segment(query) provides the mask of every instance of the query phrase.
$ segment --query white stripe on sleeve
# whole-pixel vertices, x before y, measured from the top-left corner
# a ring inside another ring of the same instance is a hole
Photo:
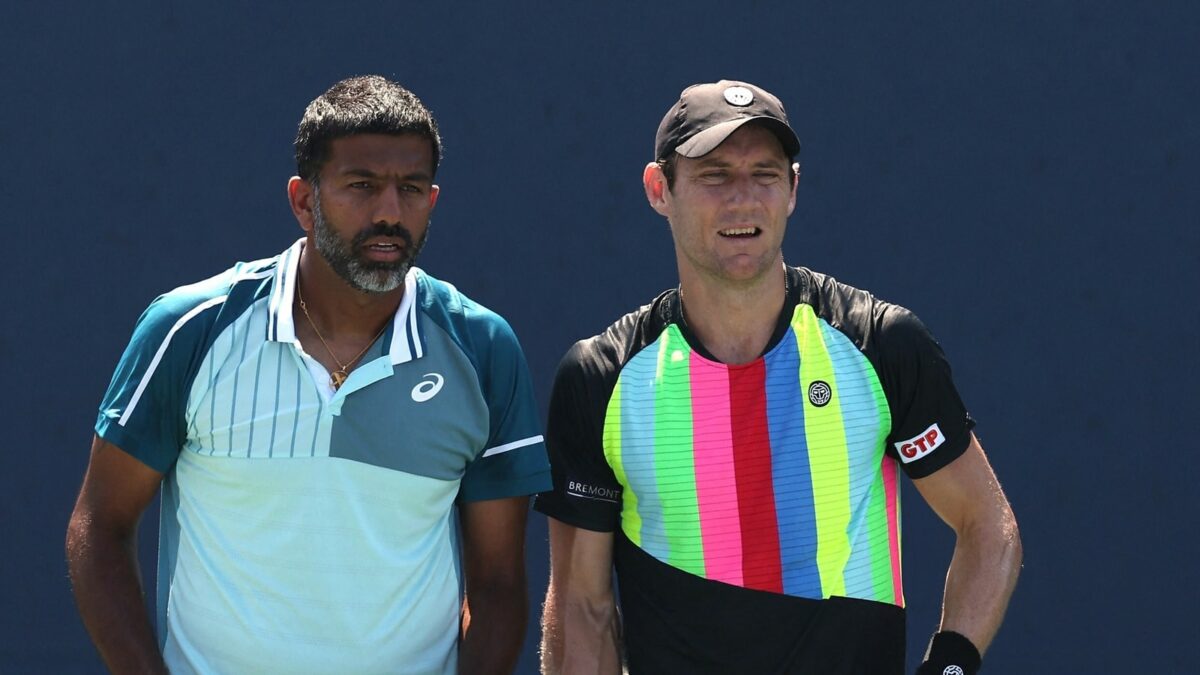
[[[539,435],[487,449],[483,452],[482,457],[486,457],[542,442],[544,436]]]
[[[190,320],[206,309],[225,302],[227,295],[223,295],[211,299],[194,308],[178,320],[169,331],[158,349],[118,422],[120,426],[124,427],[128,419],[134,410],[163,356],[172,338],[177,331]]]

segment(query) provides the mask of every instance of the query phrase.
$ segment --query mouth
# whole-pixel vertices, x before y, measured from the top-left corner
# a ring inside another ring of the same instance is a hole
[[[735,228],[729,228],[717,231],[721,237],[733,239],[748,239],[756,237],[761,233],[761,229],[756,227],[739,227]]]
[[[373,261],[382,262],[392,262],[400,260],[403,256],[407,245],[403,241],[398,241],[385,238],[375,238],[365,243],[361,248],[365,257]]]

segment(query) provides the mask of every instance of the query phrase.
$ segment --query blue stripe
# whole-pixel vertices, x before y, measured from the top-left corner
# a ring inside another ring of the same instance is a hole
[[[208,355],[209,363],[209,383],[207,395],[210,397],[210,417],[208,429],[212,432],[216,427],[215,416],[215,387],[218,371],[215,365],[217,358],[217,340],[214,344]],[[212,437],[209,448],[210,457],[215,454],[215,438]]]
[[[295,409],[293,416],[293,423],[289,453],[289,457],[294,457],[295,453],[296,441],[298,433],[298,424],[302,402],[301,373],[302,368],[295,368],[296,378]]]
[[[245,354],[250,332],[249,320],[244,320],[245,330],[243,337],[242,349],[236,364],[233,369],[234,373],[234,377],[230,407],[230,423],[228,427],[229,448],[226,456],[231,456],[234,444],[234,422],[237,418],[237,401],[239,390],[239,382],[241,369],[241,365],[245,362]],[[236,325],[239,321],[235,321],[231,327],[232,331],[236,334]],[[231,336],[231,354],[232,352],[232,343],[235,339]],[[249,454],[249,447],[246,452]]]
[[[270,340],[279,341],[279,330],[277,316],[286,310],[283,306],[286,300],[283,296],[284,288],[286,284],[286,271],[292,252],[292,248],[288,248],[282,255],[277,264],[277,269],[279,273],[278,277],[281,281],[277,288],[273,288],[273,295],[277,295],[279,299],[279,303],[275,313],[271,313],[270,302],[270,298],[268,301],[268,310],[269,326],[268,335]]]
[[[277,356],[275,382],[274,409],[271,419],[272,421],[270,438],[268,446],[268,457],[273,457],[273,452],[275,445],[275,441],[277,424],[280,413],[280,398],[282,375],[282,357],[285,347],[284,345],[272,344],[273,348],[277,351]]]
[[[660,342],[665,338],[661,337],[643,350],[627,364],[622,375],[621,408],[621,454],[626,476],[631,483],[626,489],[633,489],[638,499],[637,509],[642,521],[641,548],[654,557],[664,561],[669,559],[669,545],[663,521],[663,505],[657,484],[631,484],[635,480],[656,483],[655,464],[655,380]],[[630,383],[647,383],[644,388],[633,387]]]
[[[309,457],[315,457],[315,451],[319,434],[319,431],[323,417],[324,405],[324,397],[320,393],[315,391],[315,386],[313,388],[318,407],[316,419],[313,429],[313,434]]]
[[[263,352],[266,345],[260,345],[256,355],[257,359],[253,391],[252,406],[248,429],[248,440],[247,457],[250,457],[255,446],[254,439],[254,427],[259,399],[259,385],[261,377],[261,371],[263,360]],[[249,334],[249,325],[247,333]]]
[[[408,321],[408,317],[404,317],[405,330],[410,356],[414,359],[416,358],[417,348],[416,323],[419,322],[419,315],[416,304],[417,299],[414,297],[414,306],[412,310],[414,320],[410,326]]]
[[[851,554],[844,571],[845,593],[851,597],[874,599],[871,545],[873,541],[888,545],[886,530],[872,534],[865,529],[870,522],[871,487],[878,482],[881,486],[882,448],[879,413],[870,383],[873,368],[868,360],[846,336],[822,321],[820,325],[835,374],[834,391],[840,403],[846,436],[850,477],[849,492],[851,516],[847,534],[851,543]],[[886,519],[877,520],[886,526]]]
[[[824,597],[817,561],[818,537],[813,502],[812,481],[804,418],[804,393],[800,379],[800,359],[794,328],[789,328],[779,345],[765,357],[766,375],[764,386],[766,391],[775,504],[779,536],[784,594],[812,598]]]

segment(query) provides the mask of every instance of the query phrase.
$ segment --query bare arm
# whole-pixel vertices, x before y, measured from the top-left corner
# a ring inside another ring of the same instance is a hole
[[[68,527],[66,545],[68,564],[74,595],[82,618],[107,667],[114,673],[167,673],[144,603],[136,552],[136,532],[140,517],[157,492],[162,476],[112,444],[94,437],[88,469]]]
[[[460,508],[463,538],[464,575],[466,590],[462,622],[462,639],[459,655],[459,672],[469,674],[512,673],[519,655],[528,611],[524,553],[524,541],[528,502],[528,497],[509,498],[465,503]]]
[[[541,666],[543,675],[621,674],[620,641],[620,625],[612,590],[613,534],[596,532],[570,526],[550,517],[551,575],[543,616],[543,632]]]
[[[971,444],[964,454],[931,476],[913,482],[929,506],[956,532],[957,540],[946,581],[940,630],[956,632],[970,639],[982,655],[998,631],[1019,573],[1022,556],[1022,546],[1015,517],[977,440],[972,436]]]

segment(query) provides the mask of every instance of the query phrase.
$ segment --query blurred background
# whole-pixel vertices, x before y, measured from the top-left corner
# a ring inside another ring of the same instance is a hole
[[[943,343],[981,439],[1020,519],[1026,564],[1004,626],[984,661],[987,673],[1192,673],[1199,585],[1189,542],[1197,535],[1197,362],[1200,274],[1200,123],[1200,4],[1184,2],[837,3],[532,3],[196,3],[136,0],[124,3],[18,3],[0,24],[0,147],[3,151],[0,356],[7,378],[0,404],[9,416],[0,457],[0,673],[103,673],[72,603],[63,555],[64,528],[84,471],[96,408],[140,310],[161,291],[282,250],[301,234],[285,202],[295,127],[307,103],[343,76],[378,72],[402,81],[436,113],[445,140],[440,199],[421,266],[507,317],[524,343],[544,412],[557,360],[568,347],[676,282],[668,226],[644,202],[640,180],[660,117],[689,83],[735,77],[759,84],[783,98],[802,143],[802,176],[784,257],[914,309]],[[911,669],[935,627],[953,535],[907,488],[903,539]],[[532,614],[519,673],[536,672],[537,622],[547,571],[545,521],[533,513],[528,538]],[[146,517],[141,533],[143,570],[152,589],[156,517]]]

